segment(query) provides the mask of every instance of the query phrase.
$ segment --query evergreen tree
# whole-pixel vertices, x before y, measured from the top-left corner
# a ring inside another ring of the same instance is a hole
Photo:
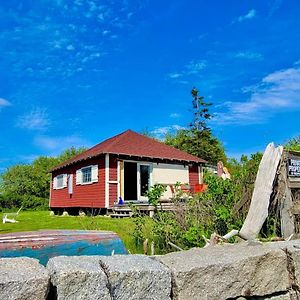
[[[213,135],[210,128],[208,126],[206,122],[212,118],[212,116],[209,111],[209,107],[213,104],[205,102],[203,96],[199,96],[199,91],[194,87],[191,92],[192,98],[193,98],[192,103],[193,120],[190,124],[190,129],[183,129],[179,130],[173,134],[167,134],[165,138],[165,143],[172,146],[196,156],[206,160],[212,164],[216,164],[220,160],[226,163],[227,159],[225,153],[224,148],[220,141],[215,137]]]

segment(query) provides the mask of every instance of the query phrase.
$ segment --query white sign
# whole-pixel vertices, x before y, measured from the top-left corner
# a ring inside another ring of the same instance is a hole
[[[298,159],[294,159],[290,158],[289,160],[288,158],[288,175],[291,177],[300,177],[300,160]]]

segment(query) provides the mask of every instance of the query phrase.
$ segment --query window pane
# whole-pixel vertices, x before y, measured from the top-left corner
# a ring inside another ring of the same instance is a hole
[[[85,183],[91,182],[91,167],[86,167],[88,168],[83,168],[82,171],[82,182]]]
[[[63,187],[63,175],[58,175],[57,178],[57,188],[59,188]]]
[[[150,169],[149,165],[140,165],[140,186],[141,192],[140,190],[141,196],[146,196],[146,194],[149,189],[150,173]]]

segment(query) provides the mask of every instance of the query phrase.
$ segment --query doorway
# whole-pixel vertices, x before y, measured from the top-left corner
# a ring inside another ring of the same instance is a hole
[[[149,189],[151,185],[151,164],[144,163],[128,162],[124,161],[124,201],[134,201],[138,200],[147,201],[148,199],[146,194]]]
[[[124,200],[127,201],[137,200],[138,199],[137,194],[137,163],[131,162],[124,162]]]

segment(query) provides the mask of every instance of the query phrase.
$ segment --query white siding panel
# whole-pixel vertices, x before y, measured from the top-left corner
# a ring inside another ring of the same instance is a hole
[[[158,164],[154,163],[153,166],[152,176],[154,185],[155,184],[167,184],[165,185],[175,184],[176,182],[185,183],[189,183],[189,171],[188,166],[179,165],[175,164]],[[170,198],[172,195],[170,187],[168,185],[167,189],[162,198]]]

